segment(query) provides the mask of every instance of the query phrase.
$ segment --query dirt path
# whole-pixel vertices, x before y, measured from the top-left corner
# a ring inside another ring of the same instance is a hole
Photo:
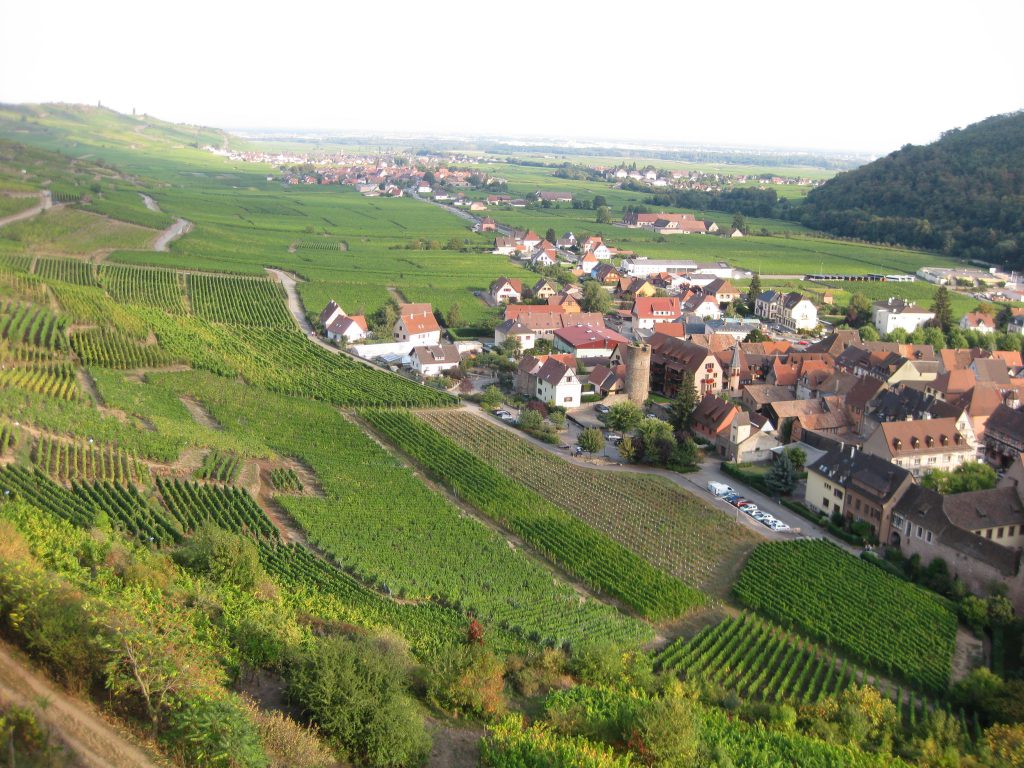
[[[223,428],[204,407],[203,405],[193,398],[188,396],[181,396],[179,399],[190,413],[197,424],[220,432]]]
[[[159,251],[164,252],[169,251],[169,246],[170,242],[187,233],[193,229],[193,223],[183,218],[179,218],[169,227],[162,232],[154,241],[152,248],[155,251]]]
[[[162,212],[159,206],[155,200],[148,195],[141,193],[140,194],[147,209],[156,212]]]
[[[395,299],[399,304],[404,304],[408,303],[407,299],[401,291],[397,288],[393,286],[387,286],[387,291],[391,297]]]
[[[315,335],[313,328],[306,315],[304,307],[296,289],[297,278],[293,275],[278,269],[266,268],[267,272],[278,279],[286,291],[288,308],[300,329],[307,337],[309,341],[334,354],[345,355],[367,366],[391,373],[375,363],[332,345]]]
[[[957,629],[956,642],[952,664],[951,681],[955,683],[962,679],[973,669],[984,664],[985,660],[985,646],[983,641],[974,636],[974,634],[962,626]]]
[[[481,752],[481,740],[485,734],[483,728],[470,726],[455,727],[428,717],[428,727],[433,739],[433,746],[427,762],[427,768],[474,768],[479,765]]]
[[[30,707],[46,726],[65,743],[76,759],[72,764],[89,768],[154,768],[165,763],[159,762],[116,730],[97,713],[89,703],[78,700],[68,695],[42,674],[32,669],[27,661],[13,648],[5,643],[0,643],[0,702]]]
[[[53,207],[51,193],[47,191],[39,193],[39,204],[35,206],[0,219],[0,227],[33,217]]]

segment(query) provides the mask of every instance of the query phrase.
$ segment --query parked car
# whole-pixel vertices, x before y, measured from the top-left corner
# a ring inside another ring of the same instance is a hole
[[[767,523],[768,527],[774,531],[781,532],[791,530],[790,526],[783,522],[776,519]]]
[[[735,499],[730,500],[730,503],[734,506],[738,508],[742,507],[745,503],[746,504],[752,503],[750,501],[738,495]]]
[[[606,414],[610,412],[610,407],[602,403],[598,403],[595,407],[595,411],[600,414]]]
[[[492,413],[497,416],[504,421],[509,422],[515,421],[515,417],[509,412],[501,409],[497,409]]]
[[[742,511],[750,515],[753,515],[759,511],[759,509],[757,505],[751,502],[741,504],[737,507]]]
[[[613,444],[618,445],[623,439],[622,435],[615,433],[611,432],[607,432],[605,435],[605,439],[609,442]]]

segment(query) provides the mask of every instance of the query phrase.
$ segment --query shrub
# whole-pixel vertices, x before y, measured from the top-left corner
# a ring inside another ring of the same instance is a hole
[[[269,768],[324,768],[335,765],[337,761],[333,754],[320,740],[318,731],[315,726],[303,726],[279,711],[263,711],[250,700],[246,700],[245,705],[251,718],[255,724],[264,748],[269,759]]]
[[[178,701],[168,717],[168,728],[162,735],[161,739],[170,751],[177,754],[182,763],[191,766],[217,765],[232,768],[266,768],[269,764],[261,744],[257,727],[247,715],[242,705],[234,698],[210,698],[206,696],[192,696]]]
[[[503,692],[505,667],[501,660],[489,650],[478,644],[443,646],[435,655],[432,661],[427,690],[428,700],[436,706],[454,714],[462,712],[490,718],[505,711],[506,703]]]
[[[266,577],[260,563],[258,550],[254,541],[250,538],[228,532],[211,523],[207,523],[197,530],[189,542],[175,554],[175,558],[182,566],[194,571],[208,575],[217,580],[232,583],[244,589],[251,589]]]
[[[396,664],[392,654],[384,652],[369,639],[352,640],[333,636],[315,642],[295,664],[288,689],[289,696],[316,722],[327,739],[350,757],[381,768],[416,765],[427,755],[431,740],[405,691],[406,675],[404,664]]]

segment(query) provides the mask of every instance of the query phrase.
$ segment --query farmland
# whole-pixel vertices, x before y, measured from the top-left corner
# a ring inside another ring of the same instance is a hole
[[[18,243],[30,251],[39,251],[65,253],[91,253],[98,250],[122,248],[133,249],[143,249],[148,247],[157,234],[155,230],[106,218],[96,214],[70,208],[48,210],[34,218],[24,220],[4,227],[0,236]]]
[[[948,683],[957,622],[955,615],[933,594],[902,581],[847,554],[831,543],[819,540],[760,544],[751,556],[735,585],[736,594],[742,602],[785,626],[791,626],[844,653],[854,661],[905,680],[929,691],[942,691]]]
[[[666,481],[635,473],[619,473],[612,484],[607,483],[604,473],[572,464],[533,447],[524,440],[464,411],[439,412],[432,411],[421,414],[424,419],[447,437],[561,508],[566,510],[658,567],[695,587],[724,595],[723,584],[732,581],[728,573],[734,563],[753,547],[755,538],[724,515]]]
[[[660,572],[632,553],[505,476],[468,451],[461,448],[410,414],[393,411],[375,411],[362,414],[393,442],[443,480],[458,496],[523,537],[548,557],[593,588],[619,598],[646,617],[657,620],[673,618],[705,602],[702,595]]]

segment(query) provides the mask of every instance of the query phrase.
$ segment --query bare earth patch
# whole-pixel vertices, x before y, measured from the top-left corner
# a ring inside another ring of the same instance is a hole
[[[197,424],[206,427],[210,429],[219,431],[223,428],[206,409],[204,406],[195,399],[189,396],[181,396],[179,399],[190,413]]]

